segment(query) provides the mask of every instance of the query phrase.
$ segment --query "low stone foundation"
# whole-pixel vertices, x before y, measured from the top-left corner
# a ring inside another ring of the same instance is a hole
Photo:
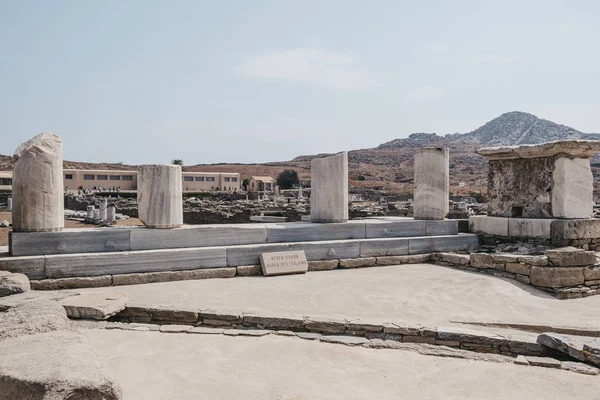
[[[586,297],[593,295],[600,294],[600,266],[597,261],[595,252],[572,248],[549,250],[546,255],[534,256],[530,255],[474,253],[467,255],[448,253],[437,253],[432,256],[432,261],[437,264],[475,272],[481,272],[500,277],[514,279],[522,283],[530,285],[552,294],[559,299],[568,299]]]

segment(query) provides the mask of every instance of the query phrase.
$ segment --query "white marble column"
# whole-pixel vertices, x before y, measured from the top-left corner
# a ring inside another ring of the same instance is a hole
[[[414,218],[428,220],[440,220],[445,218],[449,211],[449,150],[446,148],[425,148],[418,150],[414,157],[414,181],[415,185],[414,192]]]
[[[101,220],[106,220],[107,218],[107,214],[108,200],[104,198],[102,199],[100,199],[99,206],[99,215]]]
[[[343,152],[333,156],[322,158],[313,158],[311,162],[311,218],[312,222],[344,222],[348,220],[348,159],[347,152]]]
[[[115,221],[116,219],[116,207],[113,205],[107,207],[107,220],[111,222]]]
[[[143,224],[150,228],[175,228],[183,225],[182,175],[181,166],[175,165],[144,165],[138,166],[137,173],[138,181],[137,190],[138,212],[139,217]]]
[[[13,171],[13,187],[12,222],[14,231],[38,232],[59,231],[64,228],[64,209],[63,158],[62,141],[58,136],[51,133],[43,133],[18,146],[12,159],[14,164]]]
[[[87,216],[89,219],[93,219],[94,217],[94,209],[95,209],[94,205],[88,205],[87,208]]]

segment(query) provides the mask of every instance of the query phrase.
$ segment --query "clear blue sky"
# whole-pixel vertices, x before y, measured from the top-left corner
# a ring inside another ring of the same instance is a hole
[[[600,132],[600,22],[600,1],[586,1],[414,1],[294,0],[184,1],[0,0],[0,154],[12,154],[18,144],[45,130],[59,134],[64,139],[65,159],[94,162],[161,163],[180,157],[188,164],[223,162],[259,162],[291,159],[298,155],[366,148],[415,132],[436,132],[440,134],[470,131],[506,111],[526,111],[585,132]]]

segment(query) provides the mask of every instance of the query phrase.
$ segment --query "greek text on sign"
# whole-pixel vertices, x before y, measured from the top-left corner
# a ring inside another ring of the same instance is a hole
[[[261,253],[260,258],[263,275],[267,276],[274,275],[305,273],[308,269],[308,265],[304,251],[300,250],[301,251],[287,251],[279,252]]]

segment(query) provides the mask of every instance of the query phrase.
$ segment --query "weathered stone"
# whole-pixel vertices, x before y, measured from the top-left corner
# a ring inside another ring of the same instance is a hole
[[[435,344],[436,340],[436,339],[432,337],[412,336],[407,335],[402,337],[402,342],[407,343],[418,343]]]
[[[548,264],[548,258],[545,256],[535,256],[525,255],[523,256],[519,256],[519,257],[518,261],[525,264],[539,266],[547,266]]]
[[[481,233],[490,235],[501,236],[508,236],[508,218],[501,217],[487,216],[470,216],[469,219],[469,232],[476,233]]]
[[[242,330],[234,329],[227,329],[223,331],[223,334],[227,336],[239,336],[241,331]]]
[[[470,263],[470,255],[462,254],[442,253],[438,253],[438,256],[442,261],[458,265],[469,265]]]
[[[322,260],[320,261],[309,261],[308,264],[308,271],[323,271],[332,270],[337,268],[339,264],[339,260]]]
[[[588,375],[600,375],[600,369],[595,367],[578,362],[566,361],[561,361],[561,369],[577,373]]]
[[[351,346],[355,346],[364,344],[369,342],[369,340],[365,338],[361,337],[353,336],[323,336],[319,339],[323,342],[331,343],[340,344]]]
[[[56,302],[48,300],[31,300],[14,306],[3,312],[0,312],[0,341],[4,339],[20,336],[28,335],[61,330],[72,330],[73,327],[68,319],[64,308]],[[5,353],[0,353],[4,355],[0,360],[6,359]]]
[[[241,311],[231,310],[200,310],[197,315],[204,320],[225,321],[232,323],[240,323],[244,320]]]
[[[333,156],[322,158],[313,158],[311,162],[311,218],[312,222],[344,222],[348,220],[348,156],[346,151]]]
[[[21,293],[26,292],[31,290],[29,279],[26,275],[18,273],[13,273],[5,271],[0,271],[0,297],[3,297]]]
[[[193,327],[189,325],[161,325],[159,331],[165,333],[184,333],[190,331]]]
[[[527,238],[545,238],[549,239],[551,236],[551,226],[553,219],[518,218],[508,218],[508,236]]]
[[[288,337],[295,336],[295,332],[286,330],[279,330],[277,331],[273,331],[274,334],[280,336],[286,336]]]
[[[34,280],[30,281],[31,287],[34,290],[56,290],[78,288],[104,287],[112,285],[112,277],[109,275],[102,275],[104,276],[86,277],[79,277],[56,279]]]
[[[300,338],[308,340],[319,340],[322,336],[321,334],[310,332],[296,332],[295,335]]]
[[[528,276],[516,274],[515,277],[516,280],[522,283],[527,284],[531,284],[531,280]]]
[[[583,273],[584,271],[584,277],[586,281],[596,281],[600,280],[600,266],[590,266],[585,268],[584,267]],[[594,283],[592,284],[596,284],[598,283]]]
[[[495,260],[493,254],[481,253],[470,253],[470,263],[471,267],[475,268],[484,269],[494,269]]]
[[[556,288],[579,285],[584,283],[583,267],[563,267],[559,268],[553,267],[543,267],[531,266],[530,273],[531,284],[536,286],[551,287]]]
[[[553,243],[557,243],[565,240],[590,239],[595,239],[600,238],[600,219],[577,219],[575,220],[554,220],[551,225],[552,239]]]
[[[236,275],[239,276],[253,276],[262,275],[261,265],[250,265],[248,266],[240,266],[236,267]]]
[[[580,361],[589,363],[595,365],[596,367],[600,367],[600,339],[596,338],[576,336],[570,336],[558,334],[551,332],[549,333],[544,333],[538,336],[537,341],[539,343],[550,348],[555,349]]]
[[[547,357],[527,356],[525,357],[529,364],[529,365],[534,366],[544,367],[551,368],[561,368],[561,362],[553,358]]]
[[[76,296],[69,297],[59,302],[65,309],[69,318],[80,319],[84,319],[105,320],[123,310],[128,302],[126,294],[116,293],[111,295],[97,294],[83,294]]]
[[[51,133],[43,133],[18,146],[13,157],[13,183],[12,188],[13,204],[12,217],[13,231],[39,232],[58,231],[64,229],[63,166],[62,141],[59,137]]]
[[[385,323],[383,326],[383,333],[397,334],[402,335],[417,336],[421,335],[421,329],[418,327],[408,327],[401,323]]]
[[[306,273],[308,269],[308,264],[304,250],[294,250],[290,251],[268,252],[259,254],[263,275],[268,276],[303,273]]]
[[[436,337],[439,340],[458,341],[462,343],[467,343],[489,345],[508,344],[508,340],[501,336],[482,331],[457,327],[438,327]]]
[[[415,184],[414,193],[414,219],[437,220],[444,219],[448,213],[449,209],[449,150],[446,148],[422,148],[415,153],[414,160],[414,180]]]
[[[57,331],[17,337],[0,341],[0,399],[38,399],[57,400],[61,399],[76,400],[115,400],[122,399],[121,387],[107,372],[102,366],[87,337],[79,333],[71,331]]]
[[[359,320],[355,320],[346,323],[346,330],[349,332],[383,332],[383,325],[375,321],[371,322],[366,320],[360,319]]]
[[[510,263],[506,263],[506,271],[512,273],[528,276],[530,275],[530,268],[532,268],[528,265],[516,262],[508,262]]]
[[[477,153],[485,157],[489,160],[504,159],[518,159],[541,158],[560,156],[568,156],[571,158],[589,158],[600,151],[600,142],[593,140],[564,140],[560,141],[554,141],[537,144],[530,144],[513,146],[493,147],[479,149]]]
[[[287,316],[271,316],[252,314],[244,314],[243,319],[244,323],[246,323],[273,329],[293,329],[295,330],[304,328],[304,319]]]
[[[143,224],[150,228],[177,228],[183,225],[182,175],[180,165],[143,165],[137,167],[137,194],[138,212],[139,218]]]
[[[581,249],[568,246],[570,247],[565,247],[549,250],[545,253],[550,263],[555,266],[569,267],[572,266],[581,266],[594,265],[597,261],[595,252],[591,251],[585,251]]]
[[[153,320],[160,322],[164,322],[173,324],[182,323],[195,323],[198,319],[198,313],[192,311],[184,310],[155,309],[153,311]]]
[[[561,218],[591,218],[593,215],[593,191],[594,183],[589,158],[556,158],[553,174],[552,199],[552,212],[554,217]]]
[[[396,256],[392,256],[376,257],[376,264],[380,266],[398,265],[402,264],[425,263],[431,260],[431,254],[420,254],[418,255]]]
[[[365,257],[367,258],[344,259],[339,259],[339,266],[342,268],[348,268],[369,267],[375,265],[376,261],[376,257]]]
[[[520,355],[515,359],[514,363],[518,365],[523,365],[528,366],[529,364],[529,363],[525,357],[526,356]]]
[[[326,318],[314,317],[309,317],[304,319],[304,326],[307,330],[325,333],[339,334],[344,332],[346,323],[345,321],[335,320]]]
[[[224,331],[224,329],[218,328],[211,328],[200,326],[196,327],[194,327],[187,331],[187,333],[204,334],[222,334]]]
[[[113,285],[130,285],[185,280],[211,279],[218,278],[231,278],[235,276],[236,272],[236,267],[229,267],[227,268],[207,268],[194,270],[176,271],[168,271],[144,273],[122,274],[112,275],[112,281]]]
[[[271,330],[255,329],[241,329],[239,333],[239,336],[262,337],[270,334],[273,332]]]

